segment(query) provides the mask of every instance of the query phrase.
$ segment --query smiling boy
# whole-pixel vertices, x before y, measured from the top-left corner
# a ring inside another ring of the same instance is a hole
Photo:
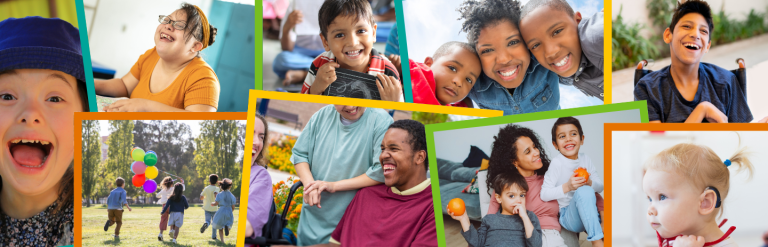
[[[322,94],[328,86],[337,79],[335,71],[338,67],[376,76],[382,100],[393,101],[403,101],[402,88],[399,75],[396,68],[385,56],[381,55],[373,48],[373,44],[376,40],[376,30],[377,26],[373,19],[372,10],[367,0],[326,0],[319,10],[320,35],[325,51],[313,61],[300,93],[309,94]]]
[[[634,94],[636,100],[647,100],[649,122],[675,122],[698,123],[705,121],[722,123],[729,122],[750,122],[753,118],[747,102],[744,90],[737,82],[736,76],[729,71],[712,64],[701,62],[702,57],[707,53],[711,45],[711,33],[713,29],[711,10],[706,2],[699,0],[690,0],[677,6],[670,25],[663,33],[664,42],[669,44],[671,56],[671,65],[657,71],[652,72],[642,78],[635,87]]]
[[[543,66],[559,75],[561,84],[572,85],[587,95],[603,100],[603,42],[604,38],[603,29],[603,12],[599,11],[590,18],[582,19],[581,13],[575,12],[565,0],[532,0],[523,6],[520,24],[520,30],[527,45],[531,52]]]
[[[452,105],[463,100],[468,95],[470,90],[479,77],[482,72],[480,61],[473,46],[468,43],[453,41],[444,44],[439,47],[432,57],[427,57],[424,63],[419,63],[409,59],[410,65],[413,99],[414,103],[441,105]],[[454,106],[466,106],[462,104]]]

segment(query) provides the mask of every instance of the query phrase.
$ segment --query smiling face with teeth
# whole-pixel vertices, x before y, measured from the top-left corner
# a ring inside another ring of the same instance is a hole
[[[703,55],[708,52],[711,45],[710,36],[710,29],[705,17],[698,13],[689,13],[680,18],[674,27],[674,32],[668,27],[664,32],[664,41],[670,45],[671,57],[673,67],[678,66],[682,67],[693,66],[698,67]]]
[[[516,88],[522,83],[530,62],[530,53],[524,42],[516,25],[508,20],[499,20],[498,23],[491,24],[481,29],[477,40],[476,49],[480,59],[483,71],[486,75],[506,88]]]
[[[526,171],[525,173],[535,171],[542,168],[543,164],[541,160],[540,151],[535,144],[529,137],[525,136],[520,136],[517,140],[514,145],[516,146],[517,153],[516,154],[517,157],[513,165],[523,174],[525,174],[521,171]]]
[[[341,68],[348,69],[364,73],[368,72],[371,51],[375,41],[377,25],[366,20],[353,15],[338,15],[327,28],[328,32],[325,36],[320,34],[325,51],[331,51],[335,57]]]
[[[520,30],[531,52],[544,67],[562,77],[571,77],[576,73],[580,65],[582,52],[578,34],[578,24],[581,20],[581,14],[578,12],[572,15],[563,11],[555,9],[547,5],[536,8],[526,15],[520,22]]]
[[[187,61],[197,56],[197,51],[202,50],[202,43],[193,36],[187,40],[185,36],[190,30],[189,26],[184,30],[178,30],[173,27],[172,23],[166,24],[159,24],[154,35],[154,40],[158,54],[163,60],[180,60]],[[187,21],[187,16],[184,10],[178,9],[167,17],[174,21]]]
[[[354,121],[360,119],[365,111],[365,107],[350,106],[342,105],[334,105],[335,108],[338,113],[345,119]]]
[[[46,195],[58,195],[59,182],[74,159],[74,135],[73,131],[74,113],[83,110],[77,90],[77,80],[73,77],[58,71],[37,69],[21,69],[8,72],[0,73],[0,116],[0,140],[3,146],[0,156],[0,174],[3,184],[3,193],[12,191],[16,194],[35,196]]]
[[[424,181],[426,177],[426,169],[424,164],[426,150],[414,151],[413,147],[410,143],[411,137],[406,130],[398,128],[390,128],[385,134],[381,146],[382,151],[379,159],[382,166],[385,179],[385,184],[389,187],[395,187],[402,191],[410,188]]]
[[[553,142],[553,144],[558,151],[563,155],[568,158],[574,160],[578,159],[579,147],[583,145],[584,136],[580,134],[579,129],[573,124],[563,124],[556,127],[556,142]]]

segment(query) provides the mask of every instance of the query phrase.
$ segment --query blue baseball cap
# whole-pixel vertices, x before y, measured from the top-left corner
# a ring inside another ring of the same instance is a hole
[[[18,69],[47,69],[59,71],[71,75],[81,82],[85,83],[84,68],[79,33],[78,29],[69,23],[57,18],[26,17],[24,18],[10,18],[0,22],[0,72]]]

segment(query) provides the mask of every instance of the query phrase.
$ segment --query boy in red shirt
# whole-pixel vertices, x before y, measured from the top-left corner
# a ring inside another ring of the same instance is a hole
[[[427,57],[424,63],[419,63],[409,59],[411,74],[412,90],[414,103],[430,104],[437,105],[449,105],[466,107],[467,105],[462,102],[482,72],[479,59],[474,48],[470,44],[462,42],[452,41],[440,46],[432,57]]]

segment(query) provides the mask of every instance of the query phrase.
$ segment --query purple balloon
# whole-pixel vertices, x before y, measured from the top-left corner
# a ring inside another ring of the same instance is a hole
[[[157,183],[153,180],[152,181],[151,179],[144,182],[143,188],[146,193],[153,193],[156,191],[157,187]]]
[[[144,174],[147,166],[142,162],[138,161],[136,161],[131,165],[131,169],[133,173],[138,174]]]

